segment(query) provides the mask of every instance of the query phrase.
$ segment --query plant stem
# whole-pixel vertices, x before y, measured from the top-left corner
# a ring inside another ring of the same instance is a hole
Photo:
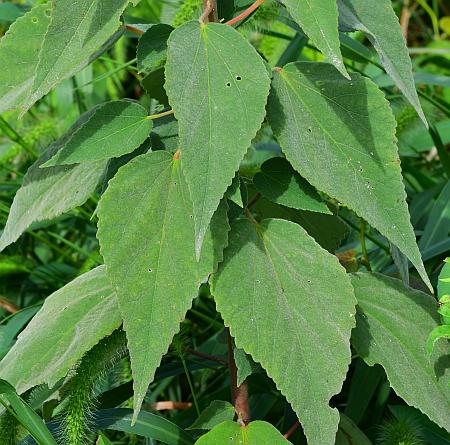
[[[144,31],[141,30],[131,25],[127,25],[129,24],[125,25],[125,29],[135,34],[140,35],[140,36],[144,34]]]
[[[372,270],[368,254],[366,243],[366,234],[365,230],[366,228],[366,224],[365,222],[362,218],[360,221],[360,240],[362,252],[362,262],[369,272],[373,271]]]
[[[390,255],[390,249],[381,242],[379,241],[374,237],[368,234],[365,234],[366,238],[373,242],[375,244],[382,249],[389,255]],[[353,223],[353,222],[341,215],[338,216],[344,221],[352,228],[357,231],[360,229]]]
[[[157,114],[155,114],[147,116],[147,119],[152,120],[160,118],[174,114],[174,110],[170,110]]]
[[[258,201],[262,196],[260,192],[257,192],[248,202],[246,207],[249,209],[250,208],[255,204],[258,202]]]
[[[234,356],[234,342],[228,328],[227,329],[228,357],[229,368],[230,372],[231,396],[233,405],[238,416],[238,422],[244,425],[250,423],[250,411],[248,395],[248,384],[245,382],[238,386],[237,381],[237,368]]]
[[[186,362],[184,358],[183,353],[179,353],[180,357],[185,373],[188,383],[192,396],[197,415],[198,416],[200,416],[200,411],[197,398],[188,367],[187,368]]]
[[[284,438],[288,439],[293,435],[300,425],[300,422],[298,421],[297,420],[285,434],[284,433]]]
[[[204,0],[203,3],[204,7],[204,11],[202,15],[199,20],[201,23],[214,22],[218,22],[217,1],[218,0]]]
[[[264,3],[265,0],[256,0],[252,5],[240,14],[227,22],[225,23],[228,25],[233,25],[240,21],[245,19],[246,18],[251,14],[260,6]]]
[[[190,348],[185,348],[185,351],[195,356],[202,358],[206,360],[213,361],[225,366],[227,365],[227,361],[219,357],[203,353],[199,351],[194,350]]]
[[[0,128],[10,140],[18,144],[29,153],[35,157],[39,154],[31,147],[27,145],[27,144],[16,130],[0,115]]]

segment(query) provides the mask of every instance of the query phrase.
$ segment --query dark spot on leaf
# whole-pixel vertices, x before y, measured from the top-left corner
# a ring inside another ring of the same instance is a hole
[[[193,215],[190,215],[189,218],[192,219],[193,217]]]
[[[33,23],[37,23],[38,22],[38,18],[37,17],[33,17],[32,20]]]
[[[154,271],[150,268],[149,267],[148,272],[152,272]]]
[[[226,85],[227,87],[231,87],[231,83],[229,81]]]
[[[47,17],[50,17],[51,13],[51,9],[46,9],[44,12]]]
[[[312,132],[312,128],[308,128],[308,132]]]
[[[241,81],[242,80],[241,76],[236,76],[236,80],[239,81]]]

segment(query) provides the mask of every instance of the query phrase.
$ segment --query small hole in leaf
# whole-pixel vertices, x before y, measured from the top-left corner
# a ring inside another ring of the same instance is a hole
[[[231,87],[231,83],[229,81],[226,85],[227,87]]]
[[[243,80],[242,79],[242,77],[240,76],[236,76],[236,80],[239,81]]]
[[[174,182],[174,185],[177,185],[177,182]]]
[[[33,17],[32,20],[33,23],[37,23],[38,22],[38,18],[37,17]]]
[[[193,217],[193,215],[190,215],[189,218],[192,219]]]
[[[312,133],[310,132],[312,132],[312,128],[308,128],[308,132]]]
[[[149,267],[148,272],[152,272],[154,271],[150,268]]]

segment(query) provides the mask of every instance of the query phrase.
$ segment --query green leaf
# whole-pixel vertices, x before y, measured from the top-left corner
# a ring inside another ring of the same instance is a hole
[[[275,218],[288,220],[296,223],[302,226],[315,241],[328,251],[334,253],[337,248],[348,233],[348,227],[340,218],[335,215],[329,215],[320,213],[298,210],[275,204],[262,198],[252,207],[262,218]]]
[[[120,326],[121,320],[115,295],[110,286],[103,265],[79,277],[48,297],[42,308],[19,336],[14,346],[0,363],[0,376],[15,386],[17,391],[21,393],[36,385],[46,383],[51,387],[69,371],[81,358],[85,352],[89,350],[100,340],[111,333]]]
[[[0,6],[0,22],[5,23],[11,23],[15,21],[24,14],[24,12],[29,9],[23,6],[24,5],[19,5],[11,3],[2,3]]]
[[[371,441],[367,437],[357,426],[351,419],[344,414],[340,413],[340,421],[337,435],[335,445],[349,445],[353,444],[358,445],[372,445]]]
[[[19,107],[20,107],[27,98],[29,94],[38,60],[38,56],[40,47],[50,21],[50,13],[51,9],[48,4],[42,4],[35,7],[23,16],[16,20],[10,27],[6,34],[0,41],[0,64],[3,68],[0,72],[0,113]]]
[[[9,403],[12,410],[20,423],[24,426],[40,445],[58,445],[49,431],[44,422],[31,408],[31,407],[18,396],[13,386],[10,385],[7,381],[0,379],[0,397],[2,396],[6,398]]]
[[[237,346],[242,348],[261,364],[293,407],[302,423],[310,445],[321,445],[334,442],[339,420],[338,411],[329,407],[329,399],[340,391],[350,360],[349,338],[351,329],[354,325],[355,301],[349,279],[336,258],[318,246],[300,226],[283,220],[265,220],[257,226],[246,220],[238,220],[232,228],[228,247],[213,283],[213,293],[220,313],[235,339]]]
[[[227,190],[225,195],[229,200],[233,202],[237,205],[242,208],[244,208],[244,207],[241,190],[241,180],[238,174],[233,179],[232,183],[231,184]]]
[[[121,25],[120,18],[122,13],[129,1],[125,0],[80,0],[75,2],[71,0],[59,0],[53,2],[50,24],[40,46],[39,57],[29,97],[23,104],[23,112],[27,111],[33,104],[63,80],[72,76],[83,68],[89,63],[91,58]]]
[[[250,355],[247,354],[243,349],[239,348],[234,348],[233,353],[237,369],[237,386],[240,386],[246,379],[248,377],[254,372],[258,370],[258,364],[255,363]]]
[[[314,44],[340,72],[344,77],[349,78],[349,76],[344,65],[341,54],[338,27],[338,11],[335,0],[282,0],[292,17],[300,26]]]
[[[156,120],[151,134],[151,142],[153,151],[160,150],[165,150],[170,152],[175,153],[179,147],[178,128],[178,123],[173,116],[166,116]]]
[[[113,445],[111,441],[110,441],[106,435],[100,432],[99,436],[97,440],[96,445]]]
[[[200,263],[195,260],[193,212],[188,190],[180,168],[180,161],[164,151],[158,151],[137,157],[120,169],[109,185],[99,204],[98,236],[110,279],[117,293],[127,335],[134,379],[135,416],[139,411],[145,394],[163,355],[167,350],[172,339],[198,291],[200,284],[206,280],[222,257],[222,251],[227,239],[228,226],[225,205],[220,206],[210,230],[214,233],[214,241],[209,232]]]
[[[352,336],[352,342],[358,353],[369,365],[380,364],[385,370],[392,388],[406,403],[419,409],[433,421],[446,429],[450,429],[449,409],[450,391],[448,384],[450,365],[448,344],[436,344],[434,355],[430,358],[426,352],[427,335],[438,325],[439,319],[436,309],[436,300],[431,296],[419,291],[405,288],[401,281],[377,274],[360,273],[351,277],[358,303],[357,324]]]
[[[13,314],[6,320],[1,321],[5,323],[0,326],[0,360],[8,353],[15,341],[16,336],[20,333],[30,320],[36,313],[40,308],[37,306],[29,306]]]
[[[165,72],[164,67],[161,67],[151,72],[141,80],[141,84],[147,92],[149,98],[155,99],[161,104],[166,107],[169,105],[167,94],[164,88],[165,78]]]
[[[95,108],[87,121],[77,129],[58,152],[48,161],[40,166],[45,167],[86,162],[93,162],[118,157],[131,152],[142,144],[149,135],[153,125],[153,121],[148,119],[148,114],[143,106],[129,100],[119,100],[106,103]]]
[[[192,440],[191,436],[172,422],[158,415],[146,412],[142,412],[136,417],[134,425],[132,422],[132,411],[128,409],[113,409],[109,410],[102,410],[96,413],[95,417],[97,427],[101,429],[109,429],[117,431],[121,431],[153,439],[169,445],[192,445],[194,441]]]
[[[437,286],[438,292],[438,297],[441,298],[445,296],[446,295],[450,295],[450,258],[446,258],[445,263],[440,272]]]
[[[166,87],[171,105],[179,122],[179,128],[182,166],[193,202],[196,237],[195,243],[197,256],[199,258],[202,243],[212,216],[220,201],[231,182],[240,163],[262,123],[270,84],[268,73],[261,58],[245,38],[231,27],[223,24],[211,23],[206,25],[195,22],[190,22],[174,30],[169,39],[166,69]]]
[[[447,181],[441,192],[437,198],[432,208],[430,213],[422,235],[419,242],[419,246],[422,252],[423,251],[439,241],[448,237],[449,233],[450,205],[450,181]]]
[[[366,0],[338,0],[339,18],[342,25],[350,30],[362,31],[370,41],[379,55],[382,65],[408,100],[412,104],[423,121],[427,125],[425,117],[416,91],[411,62],[405,40],[396,15],[394,11],[390,0],[378,0],[369,4]]]
[[[229,421],[225,421],[203,436],[198,439],[195,443],[197,445],[234,445],[238,444],[245,445],[289,445],[289,443],[281,434],[277,429],[267,422],[259,421],[252,422],[247,426],[242,426],[235,422]]]
[[[269,120],[287,158],[296,170],[311,184],[349,207],[398,247],[412,262],[427,285],[432,288],[423,265],[410,221],[395,139],[395,120],[382,92],[369,80],[353,73],[351,82],[342,78],[331,65],[307,62],[288,65],[274,74],[274,91],[269,102]]]
[[[106,430],[121,431],[130,434],[135,434],[146,438],[155,440],[168,445],[193,445],[194,441],[191,436],[175,424],[161,416],[147,412],[141,411],[135,420],[135,424],[132,424],[132,409],[116,408],[114,409],[100,410],[93,413],[92,420],[92,430]],[[61,426],[59,422],[51,422],[49,425],[52,432],[57,432],[61,430]],[[34,441],[27,438],[20,443],[20,445],[35,445]]]
[[[217,425],[225,421],[232,421],[235,415],[235,410],[233,406],[228,402],[219,400],[215,400],[203,411],[197,419],[188,429],[193,430],[211,430]]]
[[[322,200],[316,190],[296,172],[292,168],[288,161],[279,157],[267,160],[261,167],[261,172],[256,174],[253,179],[253,183],[262,195],[274,202],[295,209],[300,209],[328,214],[332,213]]]
[[[441,325],[443,326],[438,326],[434,328],[432,332],[429,335],[429,336],[427,340],[427,353],[432,354],[434,347],[435,343],[441,338],[445,338],[450,340],[450,325]]]
[[[14,199],[5,228],[0,239],[0,251],[13,242],[35,222],[50,220],[82,204],[91,196],[104,173],[106,166],[106,161],[70,166],[52,167],[41,170],[40,166],[56,154],[66,143],[80,126],[88,120],[92,114],[93,110],[83,115],[65,136],[54,142],[48,149],[45,154],[32,165],[25,176],[22,185]]]
[[[137,48],[137,64],[139,72],[147,74],[164,64],[167,54],[167,41],[171,33],[175,29],[171,26],[166,24],[154,24],[140,37]]]

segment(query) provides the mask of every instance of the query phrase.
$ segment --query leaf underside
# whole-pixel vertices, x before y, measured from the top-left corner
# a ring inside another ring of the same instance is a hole
[[[81,358],[90,349],[100,340],[110,334],[121,325],[121,319],[115,294],[110,286],[104,266],[100,266],[82,275],[45,299],[44,305],[20,335],[16,343],[0,363],[0,377],[14,385],[18,393],[22,393],[34,386],[45,383],[51,387],[60,379],[66,376],[68,372]]]

